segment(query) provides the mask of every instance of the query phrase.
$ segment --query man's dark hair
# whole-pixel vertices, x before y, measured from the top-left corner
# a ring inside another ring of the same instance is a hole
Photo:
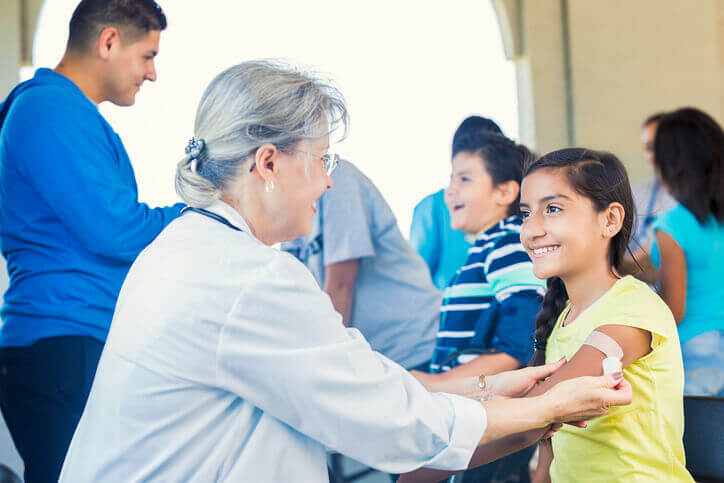
[[[163,31],[167,25],[166,17],[159,5],[153,0],[82,0],[75,10],[70,20],[68,46],[68,50],[85,51],[89,49],[103,30],[108,27],[115,27],[126,42],[132,42],[143,37],[153,30]]]
[[[459,146],[462,140],[472,135],[476,135],[482,132],[495,135],[503,135],[501,128],[491,119],[475,115],[465,118],[454,133],[452,145],[452,158],[461,150]]]

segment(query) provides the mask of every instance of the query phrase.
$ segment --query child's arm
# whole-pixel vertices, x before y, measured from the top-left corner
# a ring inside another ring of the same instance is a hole
[[[500,352],[501,353],[483,354],[477,357],[468,363],[462,364],[444,373],[434,374],[423,373],[419,371],[411,371],[412,375],[425,385],[469,377],[476,377],[482,374],[487,375],[491,375],[510,370],[518,369],[521,365],[520,362],[506,353]]]
[[[525,397],[532,397],[541,395],[560,382],[582,376],[599,376],[603,374],[602,361],[606,358],[606,354],[589,345],[583,345],[575,354],[572,359],[548,378],[535,386]],[[617,325],[606,325],[595,329],[613,339],[623,351],[622,366],[625,367],[647,354],[651,349],[651,333],[639,328]],[[542,438],[549,428],[545,428],[512,435],[479,447],[475,452],[468,468],[473,468],[489,462],[529,446]],[[408,474],[405,478],[400,478],[400,482],[410,482],[439,481],[452,473],[438,470],[422,469]]]
[[[512,435],[501,439],[478,447],[474,453],[468,468],[475,468],[496,460],[521,449],[528,447],[520,444],[522,440],[519,435]],[[401,475],[396,483],[431,483],[436,482],[454,475],[456,472],[432,469],[428,468],[423,468]]]
[[[465,377],[478,376],[482,374],[491,375],[506,371],[517,369],[524,365],[523,361],[528,361],[532,355],[530,344],[530,336],[534,331],[534,321],[540,308],[540,296],[534,290],[524,289],[506,297],[496,308],[495,316],[497,320],[493,329],[493,333],[488,336],[493,342],[489,347],[484,347],[484,333],[491,329],[485,322],[481,327],[476,326],[476,334],[471,343],[471,347],[483,347],[492,351],[491,353],[483,354],[464,364],[459,365],[444,373],[431,375],[420,373],[412,373],[416,378],[425,384]],[[490,318],[488,311],[493,309],[481,310],[479,325]]]
[[[657,243],[660,255],[660,262],[659,277],[661,285],[661,296],[671,310],[677,324],[683,319],[686,311],[686,301],[687,267],[684,252],[677,242],[668,234],[661,230],[656,230]]]
[[[552,444],[550,439],[540,440],[539,447],[539,454],[538,465],[531,483],[550,483],[550,468],[553,458]]]

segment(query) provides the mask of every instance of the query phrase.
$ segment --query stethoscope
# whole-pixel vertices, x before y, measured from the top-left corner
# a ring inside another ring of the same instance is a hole
[[[181,211],[181,215],[187,212],[195,212],[202,215],[212,219],[225,225],[231,228],[236,231],[243,231],[243,230],[235,226],[225,218],[222,216],[207,210],[200,208],[185,206]]]

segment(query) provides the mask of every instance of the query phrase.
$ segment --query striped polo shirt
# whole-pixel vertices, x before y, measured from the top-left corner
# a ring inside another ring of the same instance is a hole
[[[443,372],[459,364],[468,362],[481,353],[504,352],[526,365],[532,355],[535,318],[541,306],[542,297],[545,292],[545,281],[534,277],[532,263],[520,241],[521,218],[515,215],[504,219],[478,236],[474,246],[469,249],[467,261],[458,271],[444,292],[437,343],[430,366],[430,372]]]

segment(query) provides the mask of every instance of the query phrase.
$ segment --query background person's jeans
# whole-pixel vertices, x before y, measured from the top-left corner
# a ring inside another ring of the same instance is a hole
[[[65,336],[42,339],[28,347],[0,347],[0,407],[15,445],[25,464],[25,483],[46,482],[57,482],[68,447],[85,406],[103,347],[103,343],[90,337],[74,336]]]
[[[455,483],[530,483],[529,463],[535,450],[535,445],[490,463],[455,476],[452,481]]]
[[[685,381],[684,394],[695,396],[713,396],[724,397],[724,330],[714,330],[699,335],[682,344],[682,354],[685,373]]]

